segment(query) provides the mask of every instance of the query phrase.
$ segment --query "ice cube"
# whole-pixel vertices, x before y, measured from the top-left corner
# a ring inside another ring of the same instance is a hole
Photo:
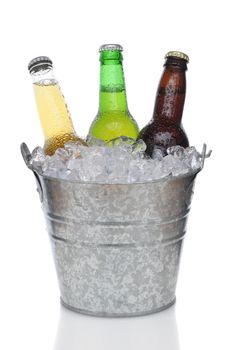
[[[195,170],[201,167],[201,155],[197,152],[196,148],[192,146],[185,149],[185,152],[183,160],[185,164],[189,167],[189,169]]]
[[[177,145],[178,146],[173,146],[168,148],[167,150],[167,154],[170,155],[172,155],[177,158],[181,158],[182,159],[184,157],[185,153],[185,148],[181,146]]]
[[[154,148],[152,155],[152,159],[156,161],[162,161],[163,159],[163,155],[164,157],[162,150],[158,148]]]
[[[140,139],[136,141],[132,144],[132,152],[133,156],[138,157],[139,157],[143,156],[145,151],[147,147],[145,143],[142,139]]]
[[[66,166],[65,162],[62,161],[59,156],[55,155],[52,156],[46,156],[45,160],[42,167],[43,173],[47,176],[51,177],[55,177],[62,178],[62,179],[66,177],[66,172],[68,175],[69,171]]]
[[[80,157],[81,152],[82,150],[88,152],[88,147],[84,146],[81,144],[74,142],[67,142],[66,144],[65,142],[64,148],[67,152],[70,158],[71,157],[76,157],[74,158]]]
[[[40,147],[36,147],[33,151],[32,153],[31,164],[34,169],[40,172],[44,163],[46,157],[42,148]]]
[[[69,151],[67,149],[63,148],[58,148],[55,152],[55,156],[60,159],[60,160],[64,162],[68,161],[68,160],[70,156]]]
[[[168,176],[171,175],[176,176],[187,173],[188,171],[188,167],[179,159],[174,155],[169,154],[163,158],[162,163],[162,171],[164,176]]]
[[[103,140],[90,136],[87,138],[87,142],[88,146],[105,146],[105,142]]]

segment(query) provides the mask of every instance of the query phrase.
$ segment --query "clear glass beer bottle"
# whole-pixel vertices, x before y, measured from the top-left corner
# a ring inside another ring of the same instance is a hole
[[[155,105],[152,119],[149,124],[144,127],[141,131],[139,137],[146,143],[147,147],[146,153],[151,157],[155,148],[160,148],[165,155],[168,147],[179,145],[185,147],[189,147],[189,141],[181,123],[185,99],[186,89],[186,77],[185,73],[187,69],[187,64],[189,60],[187,55],[178,51],[172,51],[167,53],[165,57],[166,59],[164,66],[165,67],[157,90]]]
[[[76,135],[68,109],[58,83],[54,76],[53,69],[53,65],[51,59],[45,56],[40,56],[30,61],[28,68],[32,78],[36,102],[41,124],[45,138],[44,151],[46,155],[53,155],[57,148],[62,148],[66,142],[71,141],[76,142],[78,141],[85,145],[85,142]]]
[[[89,137],[94,137],[106,141],[106,142],[119,137],[124,136],[135,139],[137,138],[139,132],[138,125],[131,115],[128,109],[124,76],[122,62],[122,53],[123,48],[119,45],[113,44],[107,44],[101,46],[99,50],[100,54],[100,82],[99,105],[99,109],[96,117],[92,123],[89,132]]]

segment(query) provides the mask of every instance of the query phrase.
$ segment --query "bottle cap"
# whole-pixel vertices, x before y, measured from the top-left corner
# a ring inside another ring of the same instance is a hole
[[[105,44],[101,46],[100,45],[99,52],[106,51],[123,51],[123,47],[121,45],[117,44]]]
[[[37,70],[44,67],[42,66],[45,66],[45,68],[50,67],[52,67],[52,61],[49,57],[45,56],[40,56],[31,60],[28,65],[28,69],[30,72],[31,73],[36,67],[36,71]]]
[[[184,60],[188,62],[189,62],[189,58],[185,53],[178,51],[172,51],[168,52],[165,56],[165,58],[172,57],[176,57]]]

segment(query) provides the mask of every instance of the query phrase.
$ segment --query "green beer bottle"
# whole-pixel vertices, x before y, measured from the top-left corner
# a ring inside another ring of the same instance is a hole
[[[128,109],[122,61],[123,57],[121,52],[123,49],[120,45],[112,44],[101,45],[99,50],[100,54],[100,60],[101,64],[100,69],[100,85],[99,108],[98,114],[92,123],[89,132],[88,138],[94,137],[95,138],[100,139],[106,142],[119,137],[124,136],[135,139],[137,138],[139,131],[137,123],[130,114]]]

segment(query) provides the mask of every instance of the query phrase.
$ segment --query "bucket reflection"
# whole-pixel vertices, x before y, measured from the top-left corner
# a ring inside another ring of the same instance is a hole
[[[136,349],[180,350],[175,313],[175,306],[159,313],[147,316],[128,318],[100,318],[82,315],[68,310],[61,306],[59,323],[57,333],[53,350],[102,350],[121,350]]]

